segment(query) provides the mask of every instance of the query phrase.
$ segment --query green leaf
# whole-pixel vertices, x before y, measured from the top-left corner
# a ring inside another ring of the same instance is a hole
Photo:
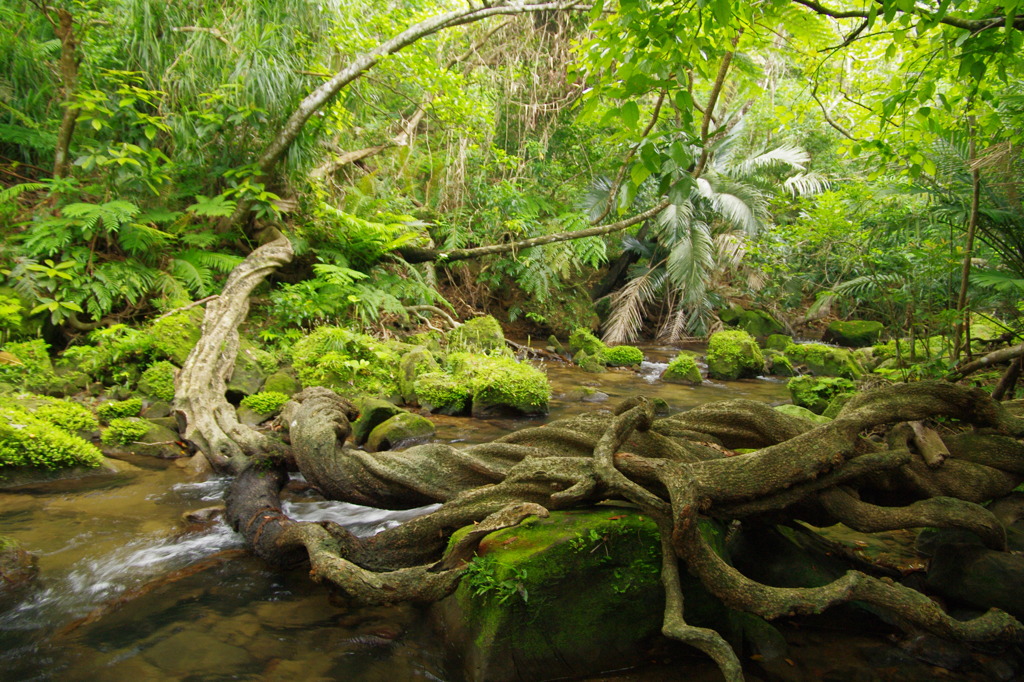
[[[630,176],[634,185],[638,187],[651,175],[651,171],[643,164],[634,164],[630,170]]]
[[[635,129],[639,121],[639,108],[635,101],[628,101],[619,108],[619,115],[626,128],[631,130]]]

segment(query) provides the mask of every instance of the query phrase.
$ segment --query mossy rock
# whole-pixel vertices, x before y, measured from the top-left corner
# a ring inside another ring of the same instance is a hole
[[[766,367],[770,375],[791,377],[796,375],[797,373],[788,357],[780,351],[774,350],[765,350]]]
[[[805,408],[816,414],[823,414],[828,407],[830,403],[837,395],[854,392],[855,386],[851,380],[839,377],[816,377],[806,375],[795,377],[788,382],[787,386],[794,404]]]
[[[660,581],[660,540],[654,521],[634,510],[610,507],[597,509],[552,512],[548,518],[530,518],[521,525],[490,534],[483,541],[455,593],[433,607],[446,632],[448,641],[463,663],[463,677],[468,680],[495,682],[585,677],[635,664],[644,653],[646,639],[660,631],[665,601]],[[684,571],[683,581],[688,623],[704,626],[720,625],[726,610]],[[465,532],[465,528],[452,536],[453,543]]]
[[[510,354],[502,329],[496,319],[488,315],[469,320],[452,330],[448,334],[448,346],[449,352],[463,352],[493,354]]]
[[[782,334],[772,334],[767,337],[763,347],[767,350],[775,350],[784,352],[786,347],[793,343],[793,339],[791,336]]]
[[[568,339],[570,351],[577,355],[581,351],[590,356],[598,356],[608,347],[588,329],[580,327],[573,330]]]
[[[416,346],[402,356],[400,364],[399,385],[403,401],[407,404],[417,404],[417,394],[415,386],[416,380],[423,374],[439,372],[440,367],[433,354],[425,346]]]
[[[419,376],[414,383],[414,389],[416,396],[416,400],[420,406],[433,413],[449,415],[459,415],[468,414],[469,410],[471,394],[469,387],[448,374],[441,372],[428,372]]]
[[[374,428],[367,438],[365,449],[371,452],[396,449],[424,442],[430,439],[435,433],[435,426],[429,419],[410,412],[404,412],[393,416]]]
[[[742,330],[759,339],[765,339],[774,334],[778,334],[785,330],[783,325],[765,311],[757,310],[747,310],[739,306],[734,306],[719,312],[719,317],[724,324]]]
[[[447,342],[446,334],[438,330],[427,330],[429,331],[414,334],[404,338],[405,342],[413,346],[422,346],[431,352],[437,355],[442,355]]]
[[[598,357],[599,361],[605,365],[611,367],[628,367],[639,366],[644,360],[643,352],[638,347],[627,345],[620,345],[605,348]]]
[[[661,375],[661,380],[670,383],[675,383],[693,385],[699,385],[704,381],[699,367],[693,354],[685,352],[681,352],[668,365]]]
[[[828,405],[821,415],[833,420],[845,406],[857,393],[853,391],[846,391],[835,395],[830,401]]]
[[[829,417],[817,414],[806,408],[795,404],[783,404],[773,408],[780,413],[808,420],[816,424],[821,424],[828,423],[833,420]]]
[[[116,455],[127,453],[152,457],[160,459],[178,459],[189,455],[176,430],[156,421],[139,418],[120,418],[112,421],[110,426],[103,434],[103,443],[108,446],[107,454]]]
[[[543,372],[526,363],[520,363],[508,357],[459,353],[449,357],[455,379],[466,383],[470,390],[472,416],[480,418],[500,416],[538,415],[547,413],[551,392],[547,377]]]
[[[392,347],[369,336],[343,327],[323,326],[297,342],[291,349],[293,366],[303,386],[324,386],[350,396],[394,396],[398,394],[398,371],[400,356]]]
[[[404,413],[403,409],[386,400],[371,398],[359,402],[360,416],[352,423],[352,433],[353,441],[357,446],[366,443],[372,431],[379,425],[396,415]]]
[[[573,358],[573,362],[582,370],[589,373],[603,373],[607,371],[605,365],[600,360],[598,356],[589,355],[585,350],[579,350]]]
[[[722,380],[733,380],[746,377],[756,377],[764,372],[764,356],[755,339],[749,333],[739,330],[715,332],[710,338],[707,351],[708,374],[710,378]]]
[[[77,435],[72,434],[45,420],[37,417],[14,401],[8,401],[7,405],[0,407],[0,478],[9,469],[22,469],[55,470],[74,467],[99,467],[103,462],[102,454],[95,446]]]
[[[861,320],[837,321],[830,322],[823,336],[824,341],[851,348],[860,348],[873,345],[877,343],[884,328],[882,322]]]
[[[547,342],[548,344],[547,349],[563,357],[571,355],[569,351],[555,335],[549,335]]]
[[[174,381],[178,367],[168,361],[158,361],[147,368],[142,374],[139,380],[138,388],[141,393],[154,399],[169,403],[173,401],[175,392]]]
[[[834,376],[852,379],[860,378],[864,374],[864,370],[857,363],[849,349],[829,346],[822,344],[810,343],[808,344],[792,344],[786,347],[785,354],[793,363],[805,366],[810,373],[819,376]]]
[[[10,384],[20,389],[39,394],[56,395],[62,394],[65,383],[56,373],[49,352],[49,346],[42,338],[29,341],[6,344],[0,357],[0,381]]]
[[[260,390],[262,392],[269,392],[282,393],[291,397],[300,390],[300,384],[295,378],[286,372],[282,371],[277,371],[266,378]]]

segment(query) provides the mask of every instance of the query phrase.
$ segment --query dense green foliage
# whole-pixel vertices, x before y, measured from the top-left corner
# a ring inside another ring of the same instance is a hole
[[[1022,28],[1017,5],[986,0],[837,2],[834,7],[792,0],[603,2],[593,7],[490,19],[424,35],[306,110],[299,103],[349,62],[429,15],[470,9],[454,1],[414,4],[233,0],[220,4],[114,0],[53,4],[0,0],[0,341],[10,346],[39,335],[68,352],[57,374],[73,370],[109,385],[136,388],[142,368],[164,360],[180,367],[198,333],[199,308],[159,320],[147,330],[135,323],[219,291],[226,275],[270,225],[282,228],[296,249],[296,263],[257,293],[249,333],[275,352],[288,350],[317,325],[345,325],[355,334],[420,325],[441,314],[490,315],[546,335],[601,325],[604,342],[615,345],[643,335],[674,340],[719,329],[719,316],[738,305],[803,335],[818,335],[827,320],[853,317],[884,323],[886,333],[914,340],[947,333],[967,308],[1015,321],[1024,279]],[[394,376],[366,376],[366,350],[307,346],[296,363],[303,383],[354,386],[364,392],[395,391]],[[63,384],[34,350],[23,368],[0,364],[0,382],[55,393]],[[519,242],[613,223],[619,227],[530,248]],[[494,244],[505,250],[478,259],[448,260],[452,251]],[[589,341],[583,359],[599,371],[598,349]],[[400,257],[432,247],[434,262]],[[256,358],[268,373],[274,358]]]

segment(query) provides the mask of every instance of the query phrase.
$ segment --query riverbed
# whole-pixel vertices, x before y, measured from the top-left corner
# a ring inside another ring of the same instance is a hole
[[[289,680],[341,679],[362,681],[459,680],[460,664],[449,656],[421,610],[413,605],[356,609],[300,571],[274,572],[244,552],[239,537],[222,523],[190,524],[182,520],[184,513],[221,503],[228,482],[224,478],[191,479],[171,462],[132,457],[133,470],[114,476],[38,485],[0,494],[0,533],[11,536],[39,558],[40,578],[33,590],[0,612],[0,680],[217,680],[222,679]],[[775,403],[786,400],[785,384],[768,378],[688,387],[662,383],[656,378],[676,349],[646,348],[647,362],[638,370],[616,370],[595,376],[556,362],[543,363],[555,391],[550,414],[542,419],[479,420],[436,416],[438,441],[477,444],[520,428],[591,410],[606,409],[635,394],[664,399],[674,412],[714,400],[743,398]],[[861,650],[885,650],[885,627],[872,634],[833,633],[825,623],[802,648],[788,679],[816,679],[821,670],[862,670],[857,679],[897,679],[873,676],[870,660],[854,655]],[[335,520],[361,535],[368,535],[414,516],[419,511],[389,512],[322,500],[306,492],[288,495],[285,512],[299,520]],[[644,680],[716,680],[721,676],[710,662],[678,645],[652,649],[646,666],[595,679]],[[900,679],[931,679],[932,665],[903,663]],[[583,385],[608,396],[606,402],[583,402],[573,393]],[[794,642],[808,634],[795,631]]]

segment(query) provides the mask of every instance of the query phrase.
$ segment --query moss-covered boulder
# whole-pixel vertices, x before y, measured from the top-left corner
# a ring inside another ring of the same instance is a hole
[[[39,394],[57,395],[61,393],[65,383],[56,373],[49,353],[49,345],[42,339],[35,340],[4,345],[0,359],[0,382],[9,384],[15,388]]]
[[[635,664],[644,649],[645,639],[660,632],[664,599],[660,578],[660,544],[655,522],[634,510],[615,508],[554,512],[547,518],[531,518],[519,526],[492,533],[484,539],[455,593],[433,607],[449,642],[463,663],[463,676],[470,681],[498,682],[582,677]],[[718,624],[724,609],[701,589],[697,581],[684,576],[687,622],[700,625]]]
[[[598,356],[600,361],[607,366],[612,367],[631,367],[638,366],[643,362],[644,358],[643,352],[638,347],[627,345],[618,345],[620,346],[606,347]]]
[[[409,412],[403,412],[393,416],[374,428],[367,438],[365,449],[371,452],[396,449],[424,442],[430,439],[435,433],[434,424],[428,419],[417,414]]]
[[[776,350],[767,350],[764,352],[767,372],[772,375],[790,377],[797,375],[792,363],[789,359],[783,352]]]
[[[422,374],[414,381],[414,388],[417,404],[431,412],[453,416],[468,414],[470,405],[471,393],[469,386],[448,374],[439,371]]]
[[[284,393],[269,391],[261,391],[261,392],[247,396],[241,401],[237,411],[237,417],[240,423],[250,426],[256,426],[267,421],[281,412],[282,408],[289,400],[290,396]]]
[[[742,330],[759,339],[766,339],[773,334],[778,334],[784,331],[783,325],[765,311],[757,310],[747,310],[740,306],[733,306],[719,312],[719,317],[725,325]]]
[[[823,414],[832,400],[841,394],[850,393],[855,390],[855,385],[851,380],[840,377],[818,377],[806,375],[793,378],[786,384],[794,404],[805,408],[816,414]]]
[[[101,438],[108,454],[115,456],[127,453],[152,457],[160,459],[176,459],[189,455],[176,430],[158,422],[135,417],[113,419],[103,432]]]
[[[0,408],[0,479],[8,472],[19,469],[53,470],[76,467],[99,467],[104,461],[101,452],[92,444],[80,437],[24,409],[16,401],[12,400]]]
[[[823,341],[851,348],[859,348],[873,345],[877,343],[884,328],[882,322],[861,320],[837,321],[830,322],[823,336]]]
[[[783,404],[773,408],[780,413],[805,419],[816,424],[823,424],[833,420],[829,417],[817,414],[806,408],[795,404]]]
[[[675,383],[693,385],[701,385],[703,378],[700,369],[693,354],[684,352],[677,355],[668,365],[661,375],[661,380],[670,383]]]
[[[277,371],[267,377],[259,391],[266,392],[281,393],[291,397],[301,389],[299,382],[292,376],[284,371]]]
[[[784,352],[786,347],[793,343],[793,339],[791,336],[782,334],[770,334],[764,342],[764,348],[767,350],[774,350]]]
[[[142,374],[139,380],[138,387],[140,392],[156,400],[167,402],[172,402],[174,398],[174,380],[178,367],[168,361],[158,361],[147,368]]]
[[[399,385],[403,401],[407,404],[417,404],[417,394],[415,386],[416,380],[423,374],[439,372],[440,367],[433,354],[425,346],[416,346],[402,356],[400,364]]]
[[[398,392],[398,372],[400,355],[393,347],[370,336],[341,327],[324,325],[296,343],[291,350],[292,362],[299,379],[304,386],[324,386],[350,396],[396,396]]]
[[[850,350],[814,343],[807,344],[792,344],[786,348],[785,354],[794,364],[805,366],[808,372],[817,376],[835,376],[853,379],[859,378],[864,375],[864,370],[859,366]]]
[[[448,334],[448,344],[449,352],[462,352],[492,354],[505,354],[510,352],[505,341],[504,333],[496,319],[488,315],[469,320],[452,330]]]
[[[755,339],[749,333],[739,330],[715,332],[709,340],[707,352],[708,373],[710,378],[722,380],[733,380],[741,378],[759,376],[764,370],[764,356]]]
[[[121,418],[134,417],[139,415],[142,409],[142,402],[141,398],[136,397],[123,400],[105,402],[99,405],[96,411],[100,421],[105,424],[114,419]]]
[[[520,363],[509,357],[459,353],[448,357],[455,379],[463,382],[469,387],[471,399],[471,412],[474,417],[485,417],[547,414],[551,391],[546,374],[526,363]]]
[[[588,329],[580,327],[573,330],[568,339],[570,352],[575,353],[582,351],[589,355],[599,355],[607,346]]]
[[[589,373],[603,373],[607,371],[605,365],[600,360],[599,355],[590,355],[584,350],[579,350],[573,357],[573,362],[582,370]]]
[[[353,442],[357,445],[362,445],[367,442],[370,434],[376,427],[396,415],[404,413],[403,409],[388,401],[374,398],[369,398],[358,402],[358,407],[360,411],[359,417],[352,423],[352,432]]]

